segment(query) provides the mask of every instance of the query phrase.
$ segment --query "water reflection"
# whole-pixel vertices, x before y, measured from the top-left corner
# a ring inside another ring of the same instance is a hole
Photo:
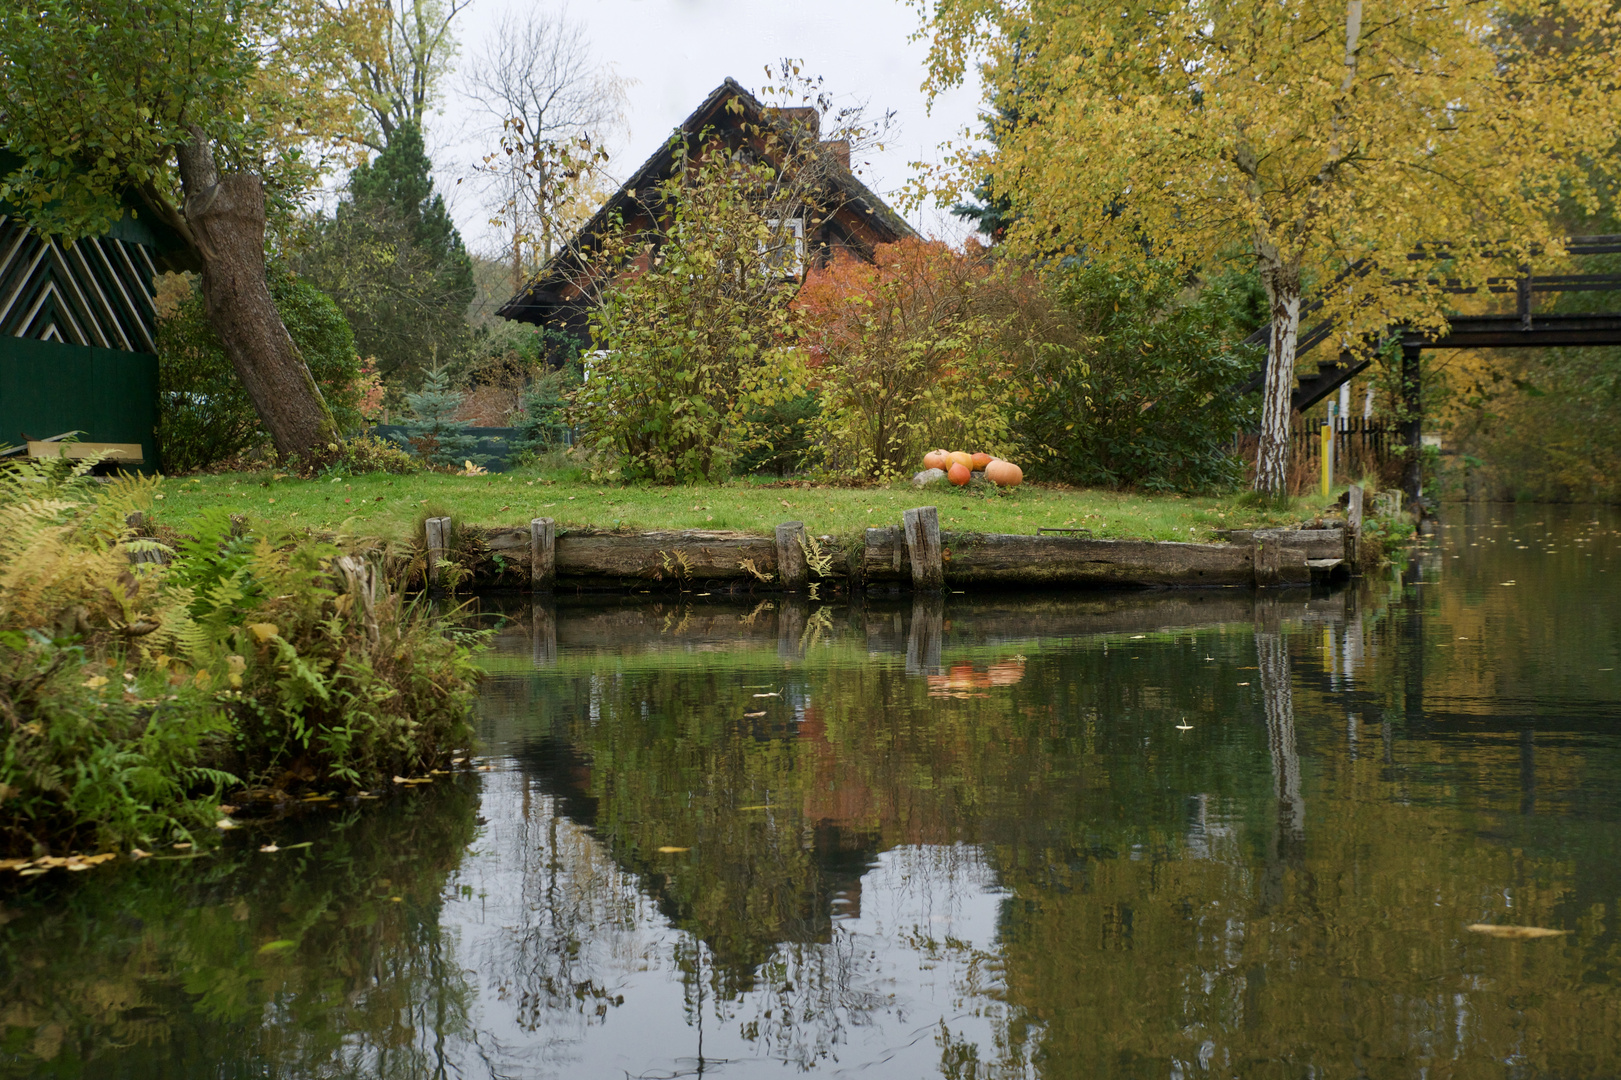
[[[568,600],[508,609],[480,711],[491,766],[478,793],[443,790],[338,824],[297,823],[315,842],[301,863],[265,863],[246,850],[201,871],[175,863],[6,899],[3,1061],[8,1074],[606,1076],[813,1073],[964,1077],[1175,1076],[1571,1076],[1621,1073],[1621,1019],[1614,1010],[1621,791],[1615,519],[1479,507],[1445,521],[1405,573],[1335,593],[1224,591],[866,603]],[[1488,939],[1463,929],[1477,921],[1545,925],[1572,934],[1532,943]]]

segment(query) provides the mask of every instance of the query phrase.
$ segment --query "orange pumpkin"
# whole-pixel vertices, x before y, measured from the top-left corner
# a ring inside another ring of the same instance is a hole
[[[1022,470],[1015,464],[997,458],[988,463],[984,471],[986,479],[999,486],[1012,487],[1019,486],[1022,482]]]
[[[992,455],[983,452],[975,453],[971,456],[971,469],[977,471],[983,471],[990,462],[994,459]]]
[[[952,484],[959,486],[967,485],[971,478],[971,472],[968,467],[960,462],[953,462],[947,474],[948,478]]]
[[[950,460],[961,464],[966,468],[971,470],[974,468],[972,455],[966,452],[960,451],[954,451],[949,454]]]
[[[942,449],[936,449],[925,454],[923,461],[924,469],[936,469],[945,470],[949,465],[951,460],[948,452]]]

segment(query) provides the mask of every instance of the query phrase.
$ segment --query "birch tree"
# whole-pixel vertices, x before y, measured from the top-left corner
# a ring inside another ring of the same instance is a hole
[[[1379,333],[1398,322],[1437,331],[1445,325],[1441,279],[1473,283],[1563,254],[1554,212],[1561,197],[1590,209],[1617,138],[1617,11],[1599,2],[1540,3],[1535,0],[1196,0],[1176,6],[1133,0],[931,0],[918,0],[931,46],[928,86],[935,94],[961,81],[968,64],[982,57],[992,138],[988,148],[965,144],[926,181],[948,197],[982,176],[1012,204],[1008,246],[1024,256],[1172,266],[1185,275],[1238,259],[1252,264],[1265,287],[1272,317],[1255,487],[1272,495],[1285,491],[1297,333],[1307,289],[1318,288],[1345,349],[1374,349]],[[1555,26],[1561,49],[1538,47]]]

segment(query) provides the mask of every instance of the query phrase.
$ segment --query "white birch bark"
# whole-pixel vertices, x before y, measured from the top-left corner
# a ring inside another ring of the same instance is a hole
[[[1256,472],[1254,489],[1275,496],[1286,494],[1289,441],[1292,418],[1292,395],[1301,298],[1299,274],[1275,263],[1262,266],[1262,278],[1269,300],[1271,321]]]

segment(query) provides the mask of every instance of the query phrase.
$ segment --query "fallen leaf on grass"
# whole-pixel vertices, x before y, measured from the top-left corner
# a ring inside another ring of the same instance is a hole
[[[172,844],[172,848],[179,850],[186,850],[191,848],[193,845],[189,842],[177,842]]]
[[[151,857],[151,853],[137,847],[138,848],[132,848],[129,854],[130,858],[138,860]]]
[[[1536,927],[1478,923],[1465,926],[1468,931],[1496,938],[1512,940],[1529,940],[1567,935],[1570,931]]]
[[[281,850],[274,842],[261,846],[258,850],[262,853],[274,853]]]
[[[19,870],[30,866],[31,860],[25,859],[0,859],[0,870]]]

